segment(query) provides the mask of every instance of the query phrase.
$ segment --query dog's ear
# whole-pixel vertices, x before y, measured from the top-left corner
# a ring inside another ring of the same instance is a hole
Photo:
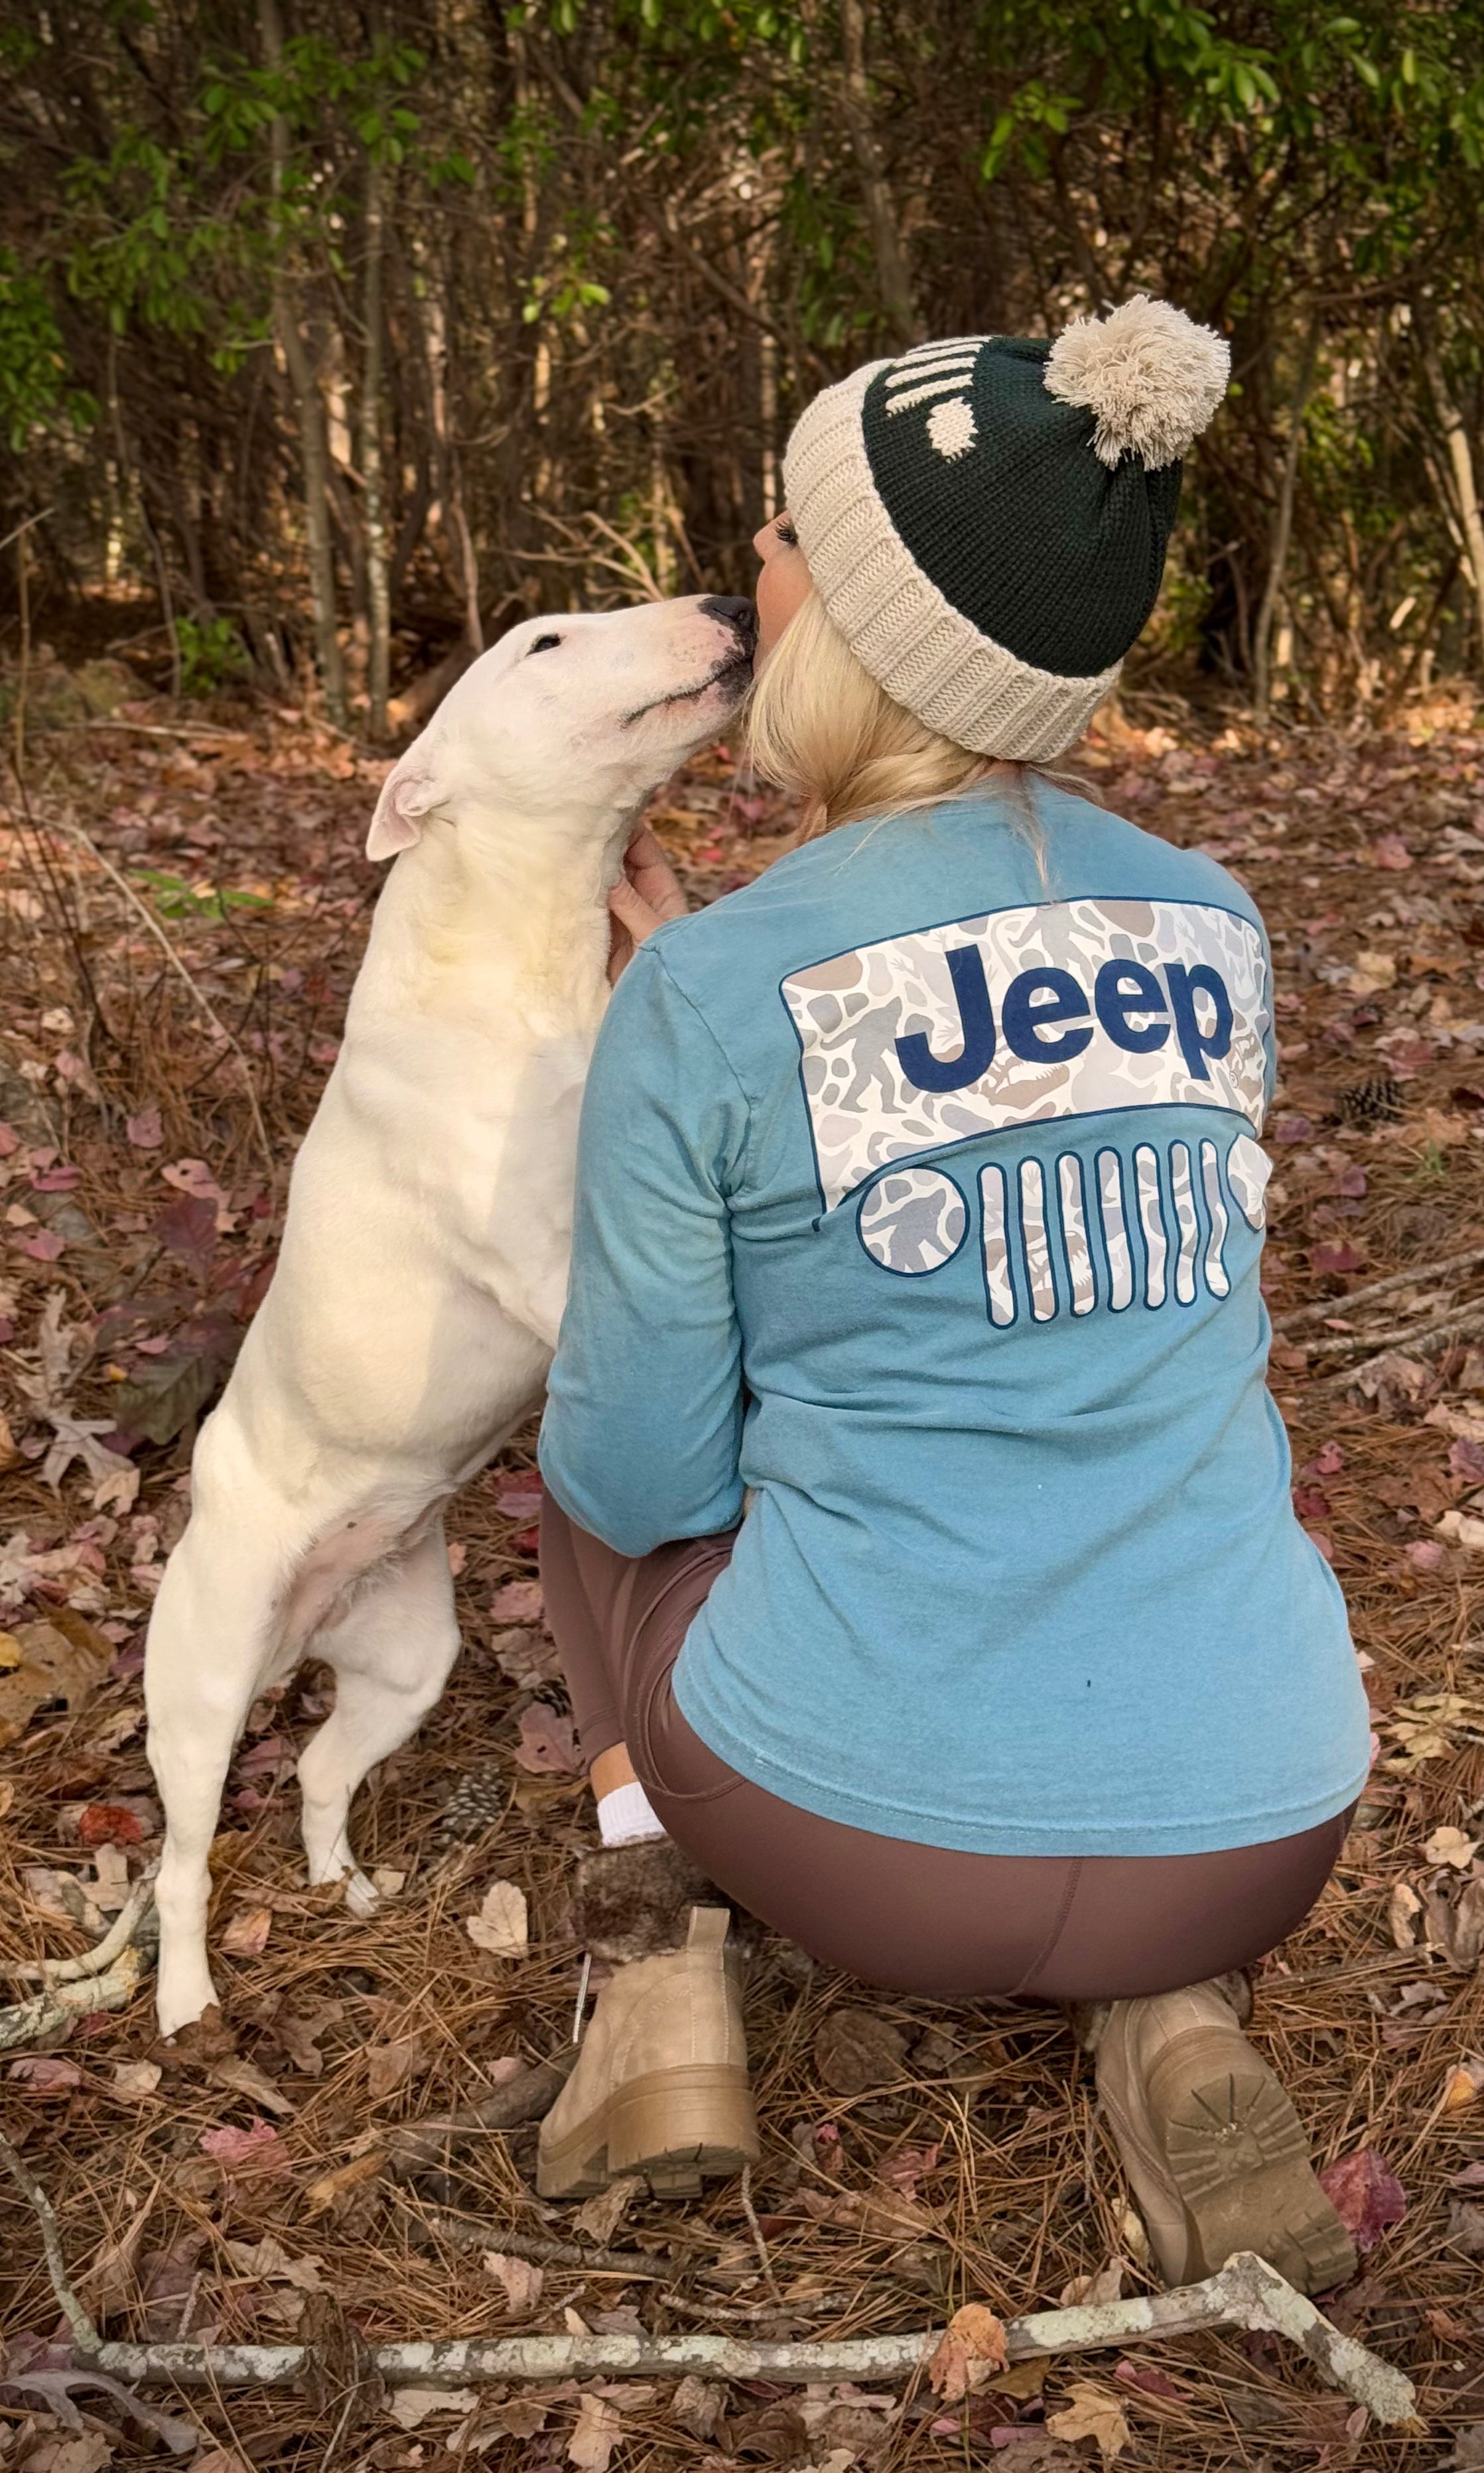
[[[427,750],[420,738],[397,760],[381,788],[367,839],[366,855],[373,862],[384,861],[412,847],[419,838],[424,818],[438,803],[439,794]]]

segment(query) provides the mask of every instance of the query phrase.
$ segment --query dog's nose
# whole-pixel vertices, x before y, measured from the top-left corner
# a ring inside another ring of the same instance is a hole
[[[708,596],[702,603],[702,613],[728,626],[737,636],[750,659],[754,651],[757,636],[757,618],[753,603],[746,598],[731,596]]]

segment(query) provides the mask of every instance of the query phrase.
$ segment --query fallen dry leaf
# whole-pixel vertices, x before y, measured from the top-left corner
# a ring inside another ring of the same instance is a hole
[[[581,2473],[606,2473],[612,2454],[622,2436],[621,2418],[614,2405],[603,2397],[589,2392],[580,2398],[577,2419],[566,2450],[567,2461]]]
[[[1371,2250],[1388,2228],[1401,2222],[1407,2211],[1407,2194],[1377,2151],[1369,2148],[1330,2164],[1317,2177],[1362,2254]]]
[[[585,1766],[577,1744],[573,1719],[539,1700],[529,1704],[520,1716],[516,1760],[521,1768],[536,1774],[577,1775]]]
[[[72,1714],[84,1707],[105,1677],[112,1646],[79,1616],[66,1620],[71,1610],[57,1608],[55,1619],[29,1622],[3,1636],[19,1650],[19,1662],[0,1675],[0,1747],[17,1741],[36,1710],[59,1701]],[[102,1656],[91,1645],[98,1642]]]
[[[574,2218],[575,2226],[596,2244],[606,2245],[610,2244],[624,2214],[634,2197],[646,2185],[639,2177],[619,2177],[583,2204]]]
[[[388,2413],[401,2430],[411,2432],[433,2414],[441,2413],[469,2413],[479,2402],[478,2392],[471,2389],[404,2387],[393,2390],[387,2405]]]
[[[1122,2295],[1124,2261],[1115,2258],[1095,2273],[1075,2277],[1065,2286],[1059,2295],[1059,2307],[1095,2306],[1117,2301]]]
[[[52,2094],[66,2092],[83,2085],[83,2072],[74,2061],[51,2055],[29,2055],[11,2062],[8,2075],[11,2079],[29,2086],[34,2093]]]
[[[1007,2361],[1004,2323],[985,2305],[969,2302],[954,2313],[929,2362],[927,2375],[933,2389],[947,2403],[953,2403],[987,2387],[995,2372],[1005,2369]]]
[[[240,1957],[256,1957],[267,1946],[273,1923],[272,1909],[265,1906],[240,1909],[228,1922],[220,1935],[219,1946],[226,1955]]]
[[[814,2059],[822,2081],[834,2093],[853,2097],[894,2083],[903,2075],[908,2039],[888,2021],[870,2009],[844,2005],[826,2016],[815,2037]]]
[[[1458,2111],[1471,2105],[1484,2089],[1484,2057],[1470,2056],[1452,2066],[1446,2077],[1440,2109],[1446,2114]]]
[[[491,1618],[498,1624],[539,1624],[544,1618],[544,1597],[539,1581],[507,1582],[492,1593],[490,1607]]]
[[[291,2116],[297,2108],[294,2102],[254,2062],[233,2054],[214,2064],[209,2073],[212,2081],[245,2097],[250,2101],[281,2117]]]
[[[528,1912],[525,1895],[515,1883],[499,1881],[491,1884],[477,1913],[466,1919],[466,1932],[475,1946],[496,1957],[519,1957],[528,1947]]]
[[[148,2060],[114,2063],[112,2086],[114,2094],[127,2101],[139,2101],[153,2095],[159,2085],[163,2073],[158,2064]]]
[[[1131,2432],[1118,2399],[1089,2382],[1076,2380],[1069,2386],[1070,2404],[1061,2412],[1047,2416],[1046,2430],[1058,2438],[1074,2441],[1088,2437],[1095,2439],[1104,2462],[1114,2461],[1130,2441]]]
[[[1466,1872],[1478,1849],[1479,1840],[1470,1837],[1461,1830],[1452,1826],[1442,1826],[1435,1830],[1426,1841],[1424,1850],[1424,1860],[1435,1865],[1448,1865]]]
[[[368,2094],[373,2103],[383,2101],[427,2065],[427,2052],[423,2040],[415,2034],[368,2048]]]
[[[289,2155],[277,2131],[267,2122],[257,2117],[247,2129],[229,2125],[203,2132],[197,2142],[202,2151],[238,2177],[260,2173],[286,2174],[292,2170]]]
[[[521,2258],[494,2251],[482,2254],[482,2265],[486,2272],[501,2285],[506,2294],[506,2316],[513,2317],[527,2316],[534,2310],[539,2298],[544,2280],[540,2267]]]

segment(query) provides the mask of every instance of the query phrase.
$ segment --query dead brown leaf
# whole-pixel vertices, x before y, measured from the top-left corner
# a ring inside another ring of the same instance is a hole
[[[372,2104],[382,2101],[414,2076],[427,2068],[427,2051],[421,2036],[414,2034],[368,2048],[368,2094]]]
[[[959,2402],[965,2395],[979,2393],[1007,2364],[1004,2323],[985,2305],[969,2302],[954,2313],[928,2365],[928,2379],[935,2391],[947,2403]]]
[[[1076,2381],[1069,2387],[1070,2404],[1061,2412],[1047,2416],[1046,2430],[1059,2438],[1073,2441],[1089,2437],[1095,2439],[1104,2462],[1113,2461],[1129,2442],[1131,2435],[1122,2408],[1114,2396],[1087,2381]]]
[[[36,1710],[59,1701],[72,1714],[84,1707],[106,1675],[112,1646],[91,1625],[60,1607],[50,1620],[28,1622],[7,1636],[20,1651],[19,1662],[9,1671],[0,1672],[0,1747],[17,1741]]]
[[[581,2473],[606,2473],[612,2454],[622,2436],[621,2418],[614,2405],[599,2395],[586,2392],[580,2399],[577,2420],[566,2449],[567,2461]]]

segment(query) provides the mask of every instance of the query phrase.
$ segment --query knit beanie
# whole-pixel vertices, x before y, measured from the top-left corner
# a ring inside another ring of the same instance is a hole
[[[1227,388],[1231,355],[1226,341],[1166,303],[1139,294],[1103,319],[1079,318],[1054,342],[998,337],[951,338],[862,368],[814,399],[793,429],[783,463],[786,503],[827,613],[870,675],[923,724],[969,750],[1005,758],[1049,760],[1075,742],[1114,683],[1154,605],[1180,494],[1181,456],[1212,417]]]

